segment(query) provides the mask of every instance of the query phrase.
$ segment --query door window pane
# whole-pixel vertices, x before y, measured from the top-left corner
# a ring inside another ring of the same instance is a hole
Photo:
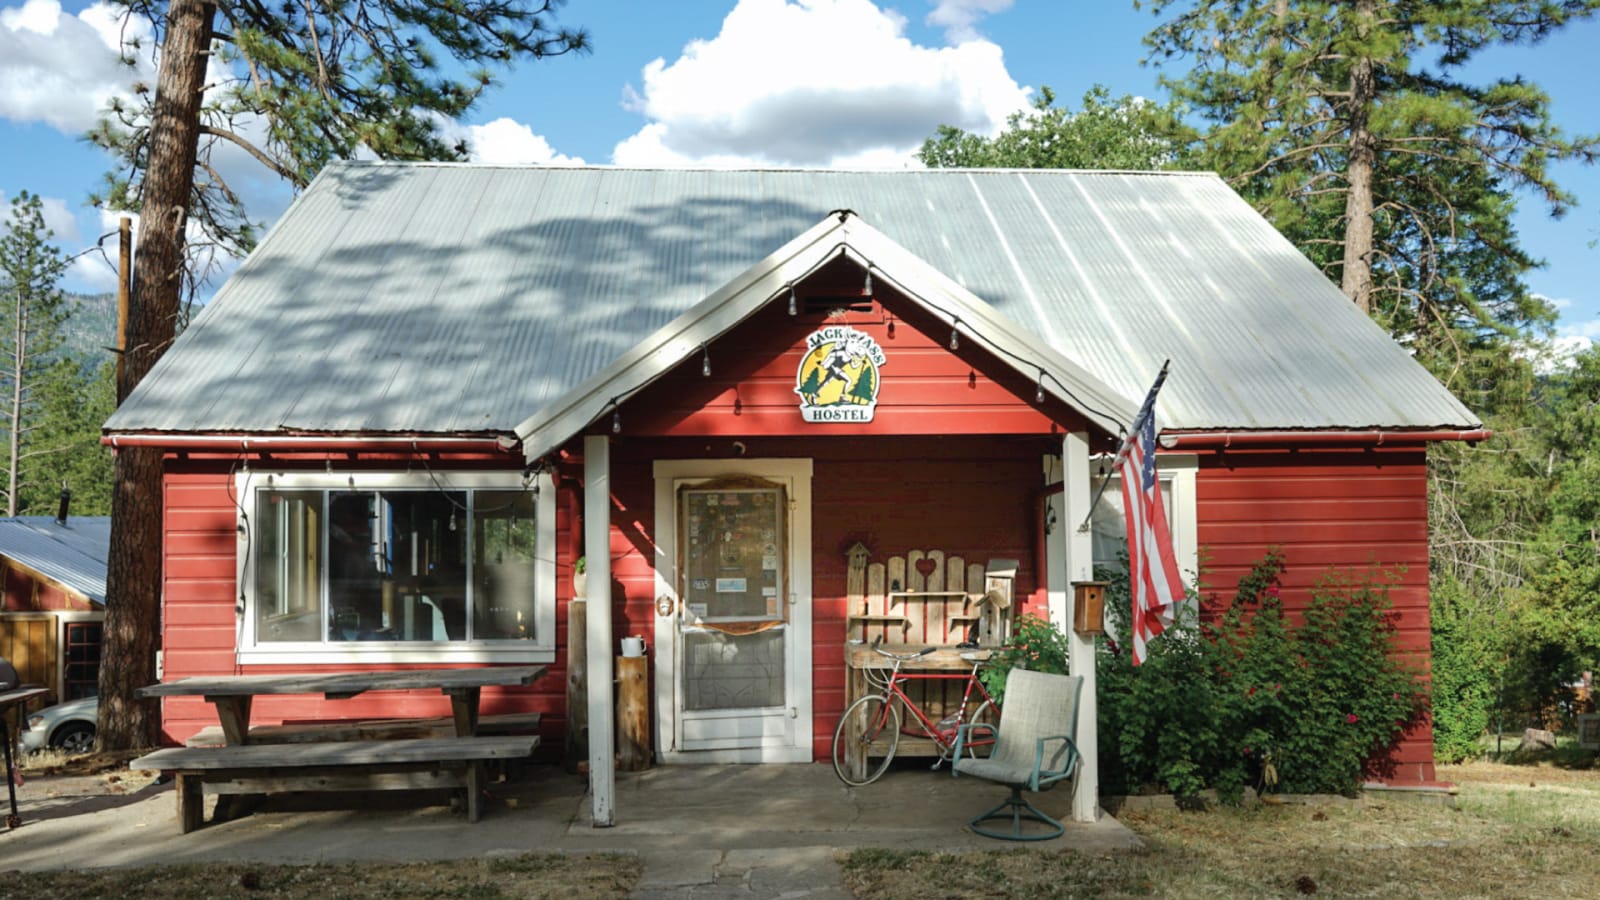
[[[682,496],[683,533],[684,537],[683,594],[690,620],[717,621],[780,620],[784,619],[785,573],[782,549],[787,545],[782,525],[786,515],[784,492],[779,488],[725,490],[686,489]]]
[[[691,632],[684,635],[684,651],[685,709],[692,711],[784,706],[784,628],[778,627],[754,634],[738,635],[715,632]]]

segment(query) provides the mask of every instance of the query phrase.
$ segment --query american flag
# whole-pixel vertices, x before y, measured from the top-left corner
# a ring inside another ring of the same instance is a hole
[[[1145,659],[1147,643],[1173,624],[1175,607],[1184,596],[1156,471],[1156,433],[1154,412],[1155,398],[1167,375],[1165,364],[1148,395],[1118,456],[1117,469],[1121,482],[1127,530],[1132,601],[1132,658],[1135,666]]]

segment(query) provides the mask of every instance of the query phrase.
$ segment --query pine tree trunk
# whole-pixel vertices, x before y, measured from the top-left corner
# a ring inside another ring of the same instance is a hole
[[[14,348],[12,374],[12,394],[9,413],[9,455],[7,467],[7,492],[6,515],[11,518],[17,515],[18,497],[18,476],[20,464],[24,367],[26,359],[26,313],[22,290],[18,284],[15,294],[14,317]]]
[[[1376,154],[1369,118],[1375,94],[1375,74],[1373,58],[1364,55],[1353,64],[1350,80],[1349,148],[1347,164],[1347,185],[1343,265],[1341,289],[1365,314],[1372,312],[1372,257],[1374,238],[1373,205],[1373,180]],[[1360,0],[1355,7],[1362,26],[1361,38],[1366,39],[1374,13],[1372,0]]]
[[[173,340],[181,302],[185,227],[194,178],[205,73],[215,7],[195,0],[173,0],[169,8],[149,137],[150,149],[143,185],[140,223],[127,337],[116,397],[122,402]],[[162,511],[162,453],[151,449],[122,449],[116,456],[106,610],[99,682],[99,739],[102,750],[148,747],[156,742],[159,718],[156,705],[133,699],[133,690],[156,681],[155,664],[160,622]]]

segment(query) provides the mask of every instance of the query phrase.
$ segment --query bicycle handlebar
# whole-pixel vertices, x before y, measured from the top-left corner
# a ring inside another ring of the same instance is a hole
[[[874,639],[871,646],[872,650],[882,656],[903,661],[907,661],[932,654],[937,651],[935,647],[925,647],[920,650],[910,653],[901,654],[882,649],[882,636]]]

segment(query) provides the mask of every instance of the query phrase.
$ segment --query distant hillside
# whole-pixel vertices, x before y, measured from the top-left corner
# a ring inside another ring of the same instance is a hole
[[[117,316],[116,297],[114,293],[92,295],[67,293],[66,298],[69,315],[63,329],[64,348],[66,352],[78,355],[96,367],[115,357],[110,348],[116,344]]]

